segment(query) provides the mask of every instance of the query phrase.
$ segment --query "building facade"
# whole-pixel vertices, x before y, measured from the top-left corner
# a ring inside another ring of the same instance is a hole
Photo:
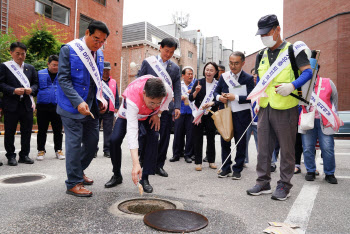
[[[171,60],[179,66],[181,70],[183,66],[192,66],[196,73],[197,55],[197,49],[195,45],[189,41],[185,39],[175,37],[167,32],[147,22],[133,23],[135,24],[125,25],[123,28],[122,58],[122,78],[120,90],[122,93],[128,84],[136,78],[138,70],[140,69],[142,62],[147,57],[159,54],[159,43],[165,38],[171,37],[178,42],[178,48],[175,52]]]
[[[173,37],[178,43],[179,40],[153,25],[147,22],[140,22],[138,23],[131,24],[123,26],[122,55],[121,53],[122,72],[121,70],[122,78],[120,88],[120,92],[122,93],[130,82],[131,82],[136,78],[138,70],[140,69],[143,60],[148,57],[159,54],[159,44],[161,40],[168,37]],[[180,56],[180,45],[175,52],[171,60],[177,64],[179,64]]]
[[[112,66],[111,75],[119,83],[121,63],[120,65],[122,37],[122,30],[123,8],[124,0],[37,0],[12,0],[8,1],[6,15],[6,21],[7,28],[1,24],[3,33],[9,28],[12,28],[19,41],[26,33],[19,25],[27,25],[34,22],[39,19],[39,14],[43,14],[47,23],[54,25],[59,29],[63,29],[67,34],[67,39],[64,43],[83,36],[88,25],[93,20],[103,21],[109,27],[110,34],[103,48],[104,52],[105,60],[110,62]],[[1,18],[3,19],[5,14],[1,12]],[[6,0],[1,0],[2,6]]]

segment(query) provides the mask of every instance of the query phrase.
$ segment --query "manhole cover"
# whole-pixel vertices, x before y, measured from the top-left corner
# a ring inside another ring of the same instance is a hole
[[[174,209],[169,209],[167,210],[160,210],[149,213],[144,216],[144,223],[149,226],[153,228],[161,231],[172,232],[178,232],[180,233],[197,231],[204,228],[208,225],[208,219],[204,216],[198,213],[190,211]]]
[[[128,200],[123,202],[118,205],[118,209],[123,212],[130,214],[144,215],[151,212],[158,210],[171,209],[175,209],[176,205],[168,201],[159,199],[131,199],[133,200]]]
[[[46,177],[43,175],[18,175],[16,176],[8,177],[2,180],[1,182],[5,184],[16,184],[32,182],[45,179]]]

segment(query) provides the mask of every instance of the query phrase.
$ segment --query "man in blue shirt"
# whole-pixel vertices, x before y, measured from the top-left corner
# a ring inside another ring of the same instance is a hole
[[[54,138],[54,146],[56,157],[61,160],[66,159],[62,151],[62,140],[63,136],[62,131],[62,122],[60,116],[56,113],[57,103],[57,84],[58,62],[58,55],[51,55],[48,60],[48,68],[38,71],[38,83],[37,106],[37,117],[38,129],[37,144],[38,154],[36,159],[41,162],[44,158],[46,152],[45,147],[48,127],[50,122],[52,127]]]
[[[186,163],[191,163],[192,161],[191,157],[194,153],[193,151],[192,126],[193,126],[192,122],[193,120],[192,111],[189,105],[188,95],[191,91],[192,87],[195,82],[193,79],[193,68],[189,66],[183,68],[182,73],[181,89],[182,93],[181,100],[181,114],[179,118],[175,120],[174,132],[173,151],[173,157],[168,161],[172,162],[179,161],[180,156],[185,144],[185,151],[184,155]],[[185,135],[186,137],[186,146],[185,143]]]

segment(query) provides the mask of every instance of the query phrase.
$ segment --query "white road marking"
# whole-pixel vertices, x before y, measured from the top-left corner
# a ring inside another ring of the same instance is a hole
[[[337,153],[336,151],[335,155],[337,156],[342,155],[349,155],[350,157],[350,153]]]
[[[341,179],[350,179],[350,176],[336,176],[336,178]]]
[[[290,211],[285,221],[284,222],[298,225],[301,229],[297,229],[299,233],[306,233],[310,216],[313,208],[314,202],[316,198],[319,189],[319,185],[309,183],[305,183],[301,190]]]

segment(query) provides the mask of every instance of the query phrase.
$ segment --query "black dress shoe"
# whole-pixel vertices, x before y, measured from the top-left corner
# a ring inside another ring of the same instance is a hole
[[[160,168],[160,167],[156,169],[156,174],[157,174],[163,177],[168,177],[168,173],[162,168]]]
[[[27,156],[23,156],[25,157],[20,157],[20,160],[19,158],[18,163],[33,164],[34,162],[35,161],[31,159]]]
[[[14,158],[9,158],[8,161],[8,165],[13,166],[17,166],[18,164],[17,165],[17,160]]]
[[[192,163],[192,159],[190,157],[186,156],[185,157],[185,161],[188,163]]]
[[[123,179],[122,176],[117,176],[113,175],[109,181],[105,184],[105,188],[109,188],[117,186],[117,185],[122,183]]]
[[[168,161],[172,162],[179,161],[180,158],[176,156],[174,156]]]
[[[4,163],[0,162],[0,166],[4,165],[2,164]]]
[[[193,155],[190,157],[192,160],[193,161],[195,161],[195,155]]]
[[[203,160],[203,162],[208,162],[207,155]]]
[[[142,185],[144,192],[148,193],[152,193],[153,191],[153,187],[150,185],[148,180],[141,180],[138,182]]]
[[[110,158],[111,156],[110,157],[110,152],[104,152],[104,157]]]

